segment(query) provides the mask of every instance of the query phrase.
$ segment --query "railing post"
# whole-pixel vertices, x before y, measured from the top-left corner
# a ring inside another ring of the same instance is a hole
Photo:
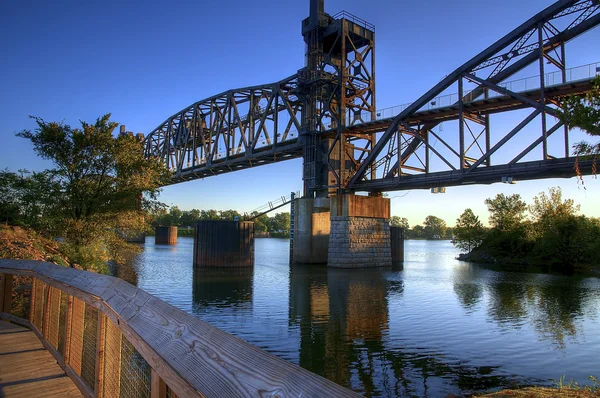
[[[64,348],[64,363],[66,364],[70,363],[70,348],[72,320],[73,302],[73,296],[69,295],[67,301],[67,308],[65,312],[65,325]]]
[[[30,306],[29,321],[32,325],[34,324],[35,314],[34,316],[35,310],[36,294],[36,290],[37,278],[33,277],[32,278],[32,284],[31,293]]]
[[[0,312],[4,312],[10,314],[12,306],[12,295],[13,279],[13,275],[4,273],[0,275]]]
[[[96,397],[103,397],[103,383],[104,373],[103,375],[105,356],[104,348],[105,328],[106,316],[100,311],[98,311],[98,325],[97,329],[96,352],[96,360],[95,369],[96,373],[94,391]]]
[[[165,383],[156,372],[154,369],[151,369],[151,398],[166,398],[167,394],[167,387]]]

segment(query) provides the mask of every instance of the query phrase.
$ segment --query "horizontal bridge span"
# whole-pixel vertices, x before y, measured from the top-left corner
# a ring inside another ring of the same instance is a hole
[[[301,148],[298,142],[298,136],[301,125],[302,102],[299,97],[298,76],[294,75],[275,83],[231,90],[195,103],[172,116],[151,132],[145,139],[145,155],[160,158],[167,167],[174,172],[172,183],[214,175],[301,156]]]

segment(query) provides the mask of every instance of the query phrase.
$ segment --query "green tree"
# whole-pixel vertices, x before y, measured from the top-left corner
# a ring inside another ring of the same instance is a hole
[[[557,225],[560,221],[576,214],[579,210],[580,206],[575,204],[572,199],[562,199],[562,191],[560,187],[551,187],[548,191],[548,196],[545,192],[541,192],[533,198],[533,204],[529,206],[529,210],[536,225],[541,231],[546,231],[551,229]]]
[[[446,234],[446,230],[447,226],[445,221],[435,216],[430,215],[426,217],[424,222],[425,230],[425,235],[426,239],[439,239],[444,238]]]
[[[422,225],[415,225],[410,231],[409,235],[409,239],[424,239],[426,238],[425,229]]]
[[[463,250],[470,252],[481,244],[485,235],[485,229],[478,216],[476,216],[470,208],[467,208],[456,221],[456,225],[454,228],[454,245]]]
[[[500,231],[508,231],[513,230],[519,226],[524,221],[527,208],[526,204],[521,198],[520,194],[514,194],[507,196],[503,194],[499,194],[494,198],[489,198],[485,200],[490,215],[489,222],[492,227]]]
[[[595,79],[593,89],[584,96],[573,96],[566,100],[564,104],[565,111],[563,115],[563,120],[567,126],[571,129],[576,127],[581,129],[590,135],[595,137],[600,135],[600,76]],[[583,141],[574,145],[575,154],[580,156],[591,155],[596,155],[600,153],[600,143],[590,143]]]
[[[201,215],[200,211],[196,209],[193,209],[189,211],[183,211],[181,217],[181,225],[186,227],[191,226],[195,226],[195,225],[200,219]]]
[[[410,230],[409,224],[407,218],[396,216],[392,216],[390,219],[390,225],[396,227],[401,227],[406,231]]]
[[[155,207],[161,186],[167,183],[170,174],[158,159],[144,157],[142,142],[130,135],[112,136],[117,123],[111,122],[109,113],[97,119],[93,125],[81,121],[81,128],[73,128],[61,122],[47,122],[40,118],[34,118],[38,127],[34,131],[24,130],[16,135],[31,140],[35,151],[39,156],[52,162],[54,167],[46,171],[46,195],[51,195],[53,203],[47,203],[43,210],[48,221],[49,233],[63,238],[73,260],[81,265],[103,270],[106,260],[112,258],[120,261],[120,251],[125,246],[114,227],[129,231],[140,231],[145,229],[144,217],[147,211]]]

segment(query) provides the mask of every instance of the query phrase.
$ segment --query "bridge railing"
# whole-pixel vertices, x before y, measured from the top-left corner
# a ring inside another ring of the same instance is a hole
[[[86,397],[172,397],[197,396],[212,397],[261,396],[359,396],[353,392],[297,366],[275,357],[188,314],[117,278],[36,261],[24,261],[0,259],[0,318],[28,327],[35,333]]]
[[[600,75],[600,62],[570,68],[565,71],[566,77],[566,83],[593,79],[596,76]],[[540,89],[540,75],[508,81],[498,84],[502,87],[517,93]],[[436,97],[425,106],[422,111],[432,110],[451,106],[455,105],[459,100],[459,93],[453,93]],[[376,111],[376,116],[374,120],[393,118],[411,105],[411,103],[404,104],[382,109]],[[555,71],[544,75],[545,87],[547,88],[563,84],[562,77],[562,71]],[[366,122],[372,121],[369,113],[365,112],[361,114],[361,121]],[[493,91],[488,91],[488,98],[498,97],[504,95]],[[483,94],[478,97],[469,99],[472,101],[483,99]],[[468,97],[468,93],[464,97]]]

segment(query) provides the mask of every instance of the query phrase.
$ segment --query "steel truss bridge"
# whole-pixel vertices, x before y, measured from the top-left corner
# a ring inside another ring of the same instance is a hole
[[[145,156],[159,157],[174,173],[171,182],[176,183],[302,157],[304,161],[304,194],[310,196],[324,192],[385,191],[500,182],[502,178],[529,179],[573,176],[575,161],[570,152],[572,134],[560,119],[561,101],[570,95],[587,93],[592,87],[592,81],[600,72],[600,63],[568,68],[566,60],[566,44],[600,24],[600,0],[561,0],[540,12],[451,73],[413,103],[383,110],[375,108],[375,81],[374,26],[346,12],[331,16],[323,12],[323,0],[311,0],[311,16],[301,23],[307,49],[307,66],[294,75],[274,83],[228,91],[195,103],[170,117],[145,138]],[[584,175],[591,172],[591,161],[580,161],[579,168]],[[510,115],[511,126],[496,122],[504,114]]]

